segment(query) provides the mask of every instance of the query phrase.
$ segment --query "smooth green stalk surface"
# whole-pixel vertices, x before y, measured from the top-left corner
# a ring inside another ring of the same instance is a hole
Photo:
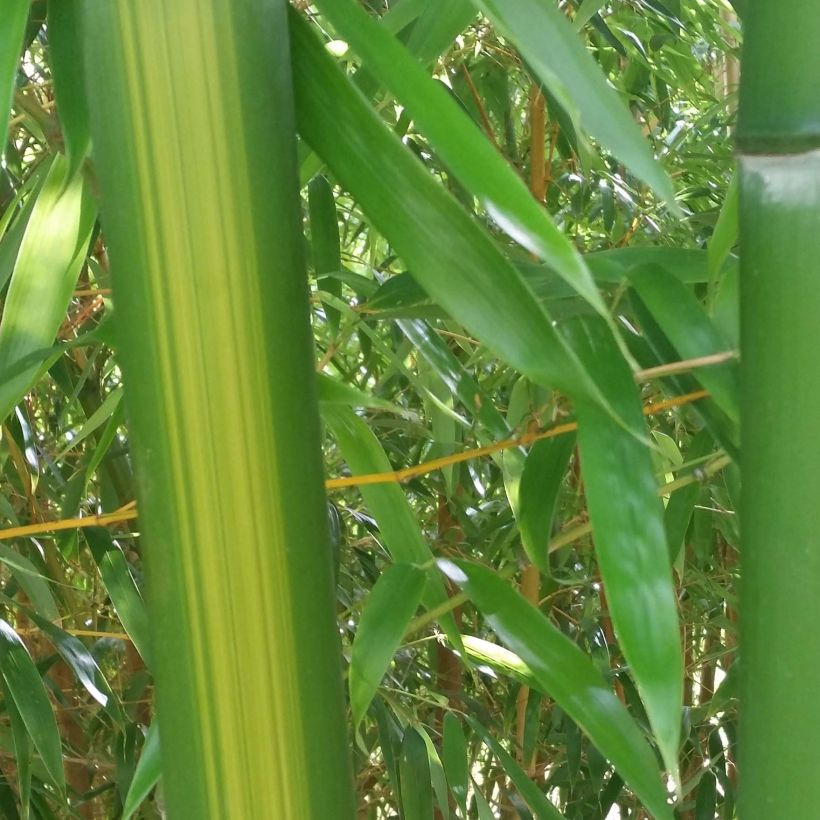
[[[820,7],[812,0],[776,3],[752,2],[748,8],[738,144],[741,149],[741,218],[742,422],[743,450],[741,646],[742,662],[740,774],[741,792],[740,815],[744,820],[815,817],[820,806],[820,781],[817,777],[817,732],[820,725],[820,645],[815,634],[820,617],[820,441],[817,430],[817,409],[820,404],[820,360],[817,353],[817,331],[820,312],[820,152],[804,150],[820,145],[820,50]]]
[[[299,214],[285,0],[92,1],[84,18],[95,160],[103,194],[104,229],[111,248],[118,327],[147,555],[149,600],[165,792],[171,818],[347,818],[354,814],[342,705],[338,639],[332,611],[332,584]]]

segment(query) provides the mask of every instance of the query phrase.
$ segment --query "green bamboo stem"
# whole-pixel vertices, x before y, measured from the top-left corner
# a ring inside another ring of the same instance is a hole
[[[348,818],[353,810],[326,517],[298,195],[285,0],[89,0],[84,19],[95,161],[103,196],[104,231],[111,250],[113,284],[146,556],[165,797],[171,818]]]
[[[813,0],[752,1],[746,7],[738,135],[741,177],[743,496],[742,503],[741,688],[740,815],[743,820],[814,817],[820,805],[820,780],[817,776],[817,733],[820,722],[820,643],[815,632],[820,621],[820,438],[817,431],[817,409],[820,404],[820,363],[816,344],[820,302],[820,48],[820,4]]]

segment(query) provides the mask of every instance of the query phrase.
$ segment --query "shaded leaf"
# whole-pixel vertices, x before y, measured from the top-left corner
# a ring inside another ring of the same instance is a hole
[[[41,677],[24,644],[11,626],[4,620],[0,619],[0,672],[34,746],[40,757],[51,781],[61,795],[65,793],[65,781],[62,758],[61,740],[54,714]]]
[[[400,765],[402,820],[433,820],[433,797],[427,749],[422,736],[410,725],[405,732],[401,748]]]
[[[467,720],[475,731],[498,759],[505,773],[515,786],[521,796],[539,820],[565,820],[564,816],[547,798],[506,749],[477,721],[468,716]]]
[[[598,65],[587,51],[564,13],[550,0],[472,0],[477,8],[486,14],[497,28],[514,43],[542,81],[568,112],[574,113],[584,128],[606,148],[622,160],[637,176],[650,185],[662,199],[674,207],[674,193],[670,180],[656,161],[625,104],[608,84]]]
[[[393,564],[384,571],[366,599],[352,647],[348,681],[354,726],[358,726],[381,682],[412,618],[420,603],[427,573],[410,564]]]
[[[444,717],[443,726],[443,763],[450,790],[463,815],[466,815],[469,778],[469,759],[467,746],[461,721],[454,713],[448,711]]]
[[[439,560],[438,565],[452,581],[460,586],[483,613],[489,624],[507,646],[525,662],[539,683],[539,688],[550,695],[615,766],[656,819],[668,820],[672,817],[655,758],[640,729],[610,688],[606,686],[599,672],[581,650],[559,631],[534,607],[491,570],[466,561]]]

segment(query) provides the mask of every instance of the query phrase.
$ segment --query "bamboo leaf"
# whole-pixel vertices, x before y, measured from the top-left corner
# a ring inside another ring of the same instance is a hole
[[[418,608],[426,581],[426,573],[411,564],[393,564],[385,570],[371,591],[365,602],[352,647],[348,679],[354,728],[358,726],[381,682],[397,649],[400,645],[408,624]]]
[[[448,786],[443,766],[436,749],[427,731],[418,724],[415,729],[421,737],[425,745],[427,752],[431,783],[439,812],[445,817],[449,812]]]
[[[96,216],[96,210],[80,175],[68,177],[68,164],[62,156],[57,156],[53,161],[28,222],[21,244],[12,276],[0,326],[0,371],[4,370],[33,352],[52,344],[63,319],[85,255]],[[21,375],[0,384],[0,419],[4,419],[29,388],[38,372],[37,366],[26,369]]]
[[[356,196],[380,230],[389,238],[423,286],[444,308],[500,356],[534,380],[577,394],[597,396],[597,391],[525,283],[495,244],[433,179],[382,122],[334,64],[305,23],[294,13],[290,14],[297,118],[301,134],[332,169],[342,184]]]
[[[104,708],[114,721],[123,726],[126,720],[118,699],[113,692],[91,653],[79,639],[56,626],[36,613],[27,610],[27,614],[49,639],[65,662],[74,673],[80,683],[97,702]]]
[[[600,11],[606,4],[607,0],[583,0],[575,13],[573,20],[573,25],[576,30],[580,31],[586,23]]]
[[[684,544],[684,540],[697,499],[702,489],[700,483],[693,483],[672,494],[664,512],[664,525],[668,541],[670,561],[674,564],[675,560]],[[703,430],[692,441],[687,451],[687,460],[694,461],[710,454],[714,446],[713,438],[707,430]]]
[[[413,726],[408,726],[405,732],[401,747],[400,770],[401,788],[402,820],[433,820],[433,798],[427,749],[423,739]]]
[[[81,28],[81,4],[79,0],[59,0],[48,4],[47,21],[50,64],[68,163],[67,178],[71,178],[80,168],[90,148],[90,126],[85,91]]]
[[[326,177],[317,174],[308,185],[308,197],[314,270],[318,278],[325,274],[339,272],[342,268],[339,232],[335,201],[331,187]],[[325,276],[321,281],[323,289],[337,297],[341,296],[341,283],[337,278]],[[340,315],[338,310],[329,306],[325,306],[326,315],[333,335],[338,332]]]
[[[577,646],[561,633],[534,607],[489,569],[464,561],[442,560],[438,562],[443,572],[466,592],[504,643],[527,664],[541,686],[578,725],[615,766],[657,820],[671,820],[671,815],[654,756],[641,731],[590,661]]]
[[[608,84],[599,67],[586,50],[565,14],[550,0],[472,0],[477,8],[487,15],[500,32],[514,43],[542,81],[565,109],[581,122],[582,126],[606,148],[619,158],[674,209],[674,193],[670,180],[654,158],[627,107]]]
[[[317,4],[361,56],[366,67],[381,80],[410,112],[421,131],[425,133],[445,163],[468,190],[475,195],[501,229],[526,249],[547,262],[600,313],[608,316],[608,312],[591,276],[572,243],[554,224],[547,213],[530,194],[522,180],[480,132],[474,123],[439,83],[435,82],[401,45],[377,24],[365,10],[348,0],[318,0]]]
[[[477,15],[469,0],[452,0],[443,6],[436,0],[427,0],[426,6],[414,24],[407,42],[407,48],[421,64],[426,65],[440,56],[464,30]],[[385,83],[385,78],[380,72],[374,71],[381,81]]]
[[[4,4],[3,23],[0,27],[0,156],[5,152],[9,115],[26,25],[31,4],[29,0],[8,0]]]
[[[688,288],[662,267],[641,267],[629,272],[630,283],[663,332],[682,358],[687,359],[705,356],[726,351],[730,346]],[[715,402],[736,425],[739,420],[739,392],[738,367],[734,361],[714,366],[699,368],[694,375],[710,393]]]
[[[502,646],[475,636],[463,635],[462,639],[467,656],[477,666],[484,665],[501,674],[511,678],[535,690],[541,691],[543,688],[539,680],[528,666],[519,656]]]
[[[148,617],[143,601],[121,549],[113,540],[108,530],[100,527],[90,527],[85,529],[85,536],[103,582],[119,619],[147,667],[151,668],[152,662],[148,632],[149,628]]]
[[[469,779],[469,759],[467,746],[461,722],[454,713],[448,711],[444,717],[443,726],[443,764],[450,790],[463,816],[466,816]]]
[[[16,580],[36,610],[51,621],[59,618],[59,612],[48,582],[50,580],[42,575],[31,561],[14,550],[4,544],[0,543],[0,562],[6,565],[11,571]]]
[[[639,437],[646,426],[637,389],[627,363],[606,336],[606,327],[594,321],[580,319],[566,325],[578,353],[597,376],[618,415],[630,429],[626,429],[590,402],[576,402],[579,450],[597,557],[616,634],[640,693],[664,761],[677,785],[683,674],[677,610],[662,514],[650,453]]]
[[[65,781],[62,758],[61,740],[54,714],[41,677],[24,644],[10,625],[0,618],[0,673],[36,750],[40,756],[51,781],[61,795],[65,794]]]
[[[575,436],[567,435],[536,442],[525,458],[518,490],[518,500],[517,519],[523,545],[529,559],[545,574],[549,574],[548,544],[551,534],[552,518],[567,466],[575,446]]]
[[[401,487],[396,483],[364,485],[360,488],[365,503],[379,524],[379,532],[385,546],[395,563],[429,565],[433,559],[433,555],[423,535]],[[323,411],[322,418],[336,440],[345,459],[352,472],[357,473],[390,472],[392,468],[379,441],[363,420],[346,407],[326,406]],[[447,599],[444,587],[437,575],[431,575],[421,598],[428,610]],[[455,646],[460,646],[459,633],[452,615],[448,613],[441,618],[442,626]]]
[[[14,745],[15,761],[17,772],[20,808],[23,818],[29,818],[31,793],[33,747],[31,738],[13,698],[5,679],[2,679],[2,687],[6,703],[5,708],[8,715]]]
[[[547,798],[506,749],[477,721],[467,715],[467,721],[499,760],[505,773],[510,779],[530,809],[539,820],[565,820],[564,816]]]
[[[317,373],[317,379],[318,397],[320,402],[327,405],[339,405],[351,407],[372,408],[386,411],[407,418],[418,418],[415,414],[390,402],[365,392],[346,382],[340,381],[324,374]]]
[[[720,270],[732,249],[737,244],[739,229],[739,176],[736,172],[733,176],[708,246],[709,281],[712,286],[716,284]]]
[[[440,337],[426,322],[419,320],[399,320],[397,324],[407,338],[445,383],[453,395],[457,397],[466,410],[480,422],[492,438],[501,439],[508,437],[511,432],[506,422],[493,403]]]
[[[147,732],[139,759],[125,799],[123,805],[122,820],[129,820],[136,812],[141,804],[148,796],[159,780],[161,775],[161,757],[158,725],[155,719],[151,724]]]

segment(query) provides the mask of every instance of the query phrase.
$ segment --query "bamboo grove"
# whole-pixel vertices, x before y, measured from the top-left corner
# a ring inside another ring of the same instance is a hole
[[[809,336],[815,311],[820,13],[809,0],[324,0],[140,0],[7,0],[0,23],[0,750],[0,815],[11,818],[357,818],[423,820],[812,817],[820,800],[813,749],[820,667],[814,632],[820,563],[814,500],[820,461],[813,429],[820,377]]]

